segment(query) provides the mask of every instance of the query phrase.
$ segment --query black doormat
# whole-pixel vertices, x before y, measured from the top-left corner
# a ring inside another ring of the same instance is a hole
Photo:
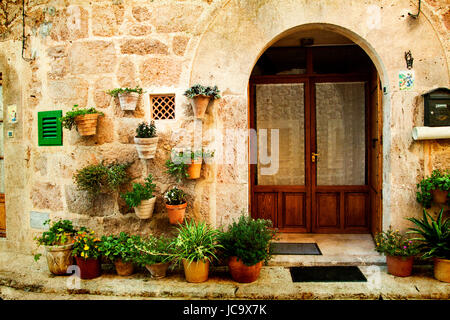
[[[325,266],[321,267],[315,266],[313,267],[291,267],[290,271],[293,282],[367,282],[366,278],[357,266]]]
[[[272,245],[273,254],[276,255],[322,255],[320,250],[316,243],[291,243],[273,242]]]

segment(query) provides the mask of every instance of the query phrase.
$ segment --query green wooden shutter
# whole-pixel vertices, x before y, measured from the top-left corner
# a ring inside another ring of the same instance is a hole
[[[60,120],[58,119],[62,117],[62,110],[58,110],[54,111],[48,111],[38,112],[38,146],[62,146],[62,125]]]

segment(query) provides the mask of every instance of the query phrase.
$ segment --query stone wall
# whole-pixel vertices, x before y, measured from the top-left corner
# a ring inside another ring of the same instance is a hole
[[[145,1],[135,0],[93,1],[29,0],[27,5],[25,58],[35,57],[31,62],[22,58],[20,2],[8,0],[9,21],[2,21],[0,49],[0,70],[3,74],[4,105],[14,104],[18,106],[18,124],[5,124],[5,131],[14,129],[14,138],[5,138],[7,240],[0,241],[2,248],[27,251],[34,247],[32,237],[42,231],[30,227],[30,211],[48,213],[53,217],[68,218],[102,233],[125,231],[141,234],[152,233],[170,233],[174,230],[168,223],[161,195],[176,181],[165,173],[164,164],[172,147],[192,144],[194,135],[202,135],[202,144],[217,149],[219,156],[223,146],[231,146],[231,156],[247,155],[247,144],[242,137],[226,133],[230,129],[246,130],[248,126],[247,84],[250,73],[260,54],[272,43],[300,26],[312,24],[341,33],[362,46],[373,60],[387,89],[384,99],[384,223],[404,227],[403,217],[420,209],[415,201],[415,184],[435,167],[449,167],[449,141],[412,142],[411,128],[423,122],[421,93],[433,87],[449,85],[448,61],[450,57],[449,12],[444,1],[426,0],[420,18],[414,21],[406,15],[417,10],[414,1],[309,1],[165,0]],[[206,220],[217,226],[225,224],[248,208],[248,166],[245,158],[237,163],[206,164],[200,180],[187,182],[182,186],[189,193],[187,216]],[[116,195],[102,195],[94,201],[89,201],[84,193],[77,191],[72,180],[73,173],[84,166],[102,161],[131,161],[129,173],[135,181],[141,180],[149,173],[153,174],[158,196],[154,217],[149,221],[139,220]],[[87,138],[80,137],[77,132],[64,130],[64,145],[60,147],[37,147],[37,111],[68,110],[75,104],[82,106],[94,106],[106,114],[99,121],[97,136]],[[176,120],[156,121],[160,141],[155,159],[146,162],[138,159],[132,139],[137,123],[150,119],[150,105],[148,93],[176,93]],[[202,123],[193,119],[192,108],[182,92],[197,81],[206,85],[218,85],[224,97],[210,106]],[[140,85],[145,91],[135,112],[121,111],[116,101],[104,92],[110,88]],[[413,91],[403,92],[398,90],[397,72],[405,68],[403,54],[410,49],[415,59],[416,85]]]

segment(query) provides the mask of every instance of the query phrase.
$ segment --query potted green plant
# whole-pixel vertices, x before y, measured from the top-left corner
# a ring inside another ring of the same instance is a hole
[[[71,111],[69,111],[62,117],[60,119],[63,127],[70,130],[75,126],[77,130],[81,136],[90,136],[96,134],[97,122],[99,116],[104,116],[104,113],[96,110],[95,108],[81,108],[77,105],[74,105]]]
[[[124,232],[120,232],[119,236],[112,235],[104,236],[103,235],[99,244],[99,250],[102,255],[114,263],[117,274],[121,276],[127,276],[131,275],[134,271],[134,267],[133,263],[137,256],[139,256],[139,252],[135,246],[137,242],[136,236],[131,236]]]
[[[67,274],[67,268],[73,264],[72,251],[73,245],[72,240],[76,232],[70,220],[60,220],[52,223],[50,219],[44,222],[44,225],[49,225],[49,229],[47,231],[43,232],[41,236],[35,238],[39,246],[43,245],[45,249],[45,254],[49,270],[52,274],[59,275]],[[40,258],[41,254],[37,254],[34,256],[35,262]]]
[[[419,242],[419,250],[423,253],[422,258],[425,259],[433,258],[434,262],[434,277],[439,280],[445,282],[450,282],[450,217],[442,221],[443,209],[441,209],[435,220],[424,209],[422,219],[408,218],[407,219],[415,224],[415,228],[410,228],[409,233],[416,234],[420,236],[411,240]]]
[[[203,159],[212,158],[214,155],[214,151],[208,151],[199,150],[195,151],[177,151],[179,152],[172,151],[171,158],[167,160],[165,164],[167,169],[166,173],[170,174],[176,178],[177,182],[180,182],[183,178],[190,179],[196,179],[200,178]]]
[[[134,87],[136,88],[117,88],[112,90],[108,90],[107,93],[108,94],[115,98],[118,97],[121,110],[127,111],[131,111],[136,109],[137,103],[139,99],[140,95],[144,93],[143,89],[138,86]]]
[[[173,252],[171,242],[172,240],[163,236],[158,237],[151,235],[146,238],[142,240],[137,246],[140,253],[135,259],[135,263],[139,264],[141,267],[145,267],[150,273],[153,279],[157,279],[165,277],[168,268],[173,258]]]
[[[206,87],[199,84],[195,84],[187,90],[183,94],[189,98],[193,99],[193,106],[194,116],[199,119],[203,118],[207,107],[211,99],[217,99],[221,98],[219,89],[215,86],[208,86]]]
[[[133,183],[133,190],[120,195],[125,201],[129,208],[134,208],[136,215],[141,219],[150,219],[153,213],[156,200],[156,197],[153,195],[156,185],[152,183],[152,174],[149,174],[145,180],[145,184],[137,183]]]
[[[223,247],[218,242],[219,231],[212,228],[204,222],[199,222],[191,221],[178,227],[178,237],[172,242],[175,261],[179,263],[183,262],[185,277],[188,282],[197,283],[203,282],[208,279],[210,262],[217,258],[215,251]]]
[[[417,184],[417,187],[419,190],[416,197],[417,201],[422,204],[426,208],[430,208],[432,201],[438,204],[450,204],[450,171],[446,169],[443,173],[438,169],[432,171],[431,177],[426,177]]]
[[[227,231],[221,232],[219,239],[219,243],[223,246],[223,255],[228,258],[228,266],[232,277],[236,282],[247,283],[253,282],[258,279],[263,263],[267,263],[272,258],[272,251],[271,242],[274,238],[276,234],[276,230],[272,228],[272,221],[263,219],[254,219],[247,215],[242,214],[237,221],[235,220],[230,224]]]
[[[394,231],[390,226],[389,229],[383,232],[376,234],[374,238],[376,244],[375,249],[378,252],[386,256],[386,260],[388,272],[390,274],[401,277],[411,276],[414,258],[419,252],[416,243],[404,235],[403,235],[397,230]]]
[[[90,196],[94,197],[103,192],[117,192],[122,184],[126,183],[129,179],[125,170],[129,167],[129,163],[119,164],[114,163],[106,165],[103,163],[89,165],[79,170],[74,174],[73,179],[79,190],[87,191]]]
[[[75,257],[76,263],[79,268],[80,274],[80,279],[91,279],[100,276],[101,272],[101,265],[100,258],[101,254],[99,250],[100,240],[95,236],[94,231],[88,230],[85,228],[81,228],[78,232],[74,239],[72,255]]]
[[[187,203],[185,199],[187,194],[182,190],[176,187],[173,187],[167,191],[164,195],[165,202],[170,224],[176,224],[183,223],[184,220]]]
[[[135,145],[140,159],[151,159],[155,157],[159,137],[156,134],[156,127],[154,121],[151,121],[150,124],[143,122],[139,124],[136,130],[136,135],[134,138]]]

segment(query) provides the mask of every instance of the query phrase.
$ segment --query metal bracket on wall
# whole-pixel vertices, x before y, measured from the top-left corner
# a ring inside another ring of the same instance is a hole
[[[417,14],[413,14],[409,12],[408,13],[409,16],[415,19],[417,19],[421,11],[421,0],[419,0],[418,6],[418,10]]]

